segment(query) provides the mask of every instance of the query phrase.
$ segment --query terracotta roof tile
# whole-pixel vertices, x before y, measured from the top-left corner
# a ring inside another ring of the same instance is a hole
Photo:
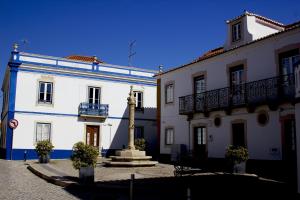
[[[222,47],[220,47],[209,51],[205,53],[201,56],[196,59],[195,61],[197,62],[208,58],[219,54],[224,52],[224,48]]]
[[[89,56],[75,55],[72,55],[64,57],[71,60],[74,60],[88,62],[94,62],[94,56]],[[97,59],[98,64],[99,63],[103,63],[104,62],[99,59]]]

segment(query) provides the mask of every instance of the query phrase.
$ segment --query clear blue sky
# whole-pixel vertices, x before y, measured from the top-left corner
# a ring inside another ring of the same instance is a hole
[[[300,20],[300,0],[252,0],[230,1],[170,0],[47,0],[0,0],[0,82],[2,83],[3,76],[12,46],[15,41],[20,43],[24,39],[29,40],[28,44],[21,46],[22,51],[47,55],[64,57],[72,54],[95,55],[107,63],[123,65],[128,65],[128,46],[131,40],[136,40],[135,50],[136,54],[131,63],[135,66],[151,69],[155,69],[161,64],[166,68],[176,67],[192,60],[206,51],[224,45],[226,29],[225,21],[241,14],[246,10],[262,15],[286,24]]]

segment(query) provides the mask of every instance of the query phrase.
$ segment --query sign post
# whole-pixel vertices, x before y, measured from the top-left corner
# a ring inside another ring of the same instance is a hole
[[[9,127],[13,129],[16,129],[18,125],[18,121],[15,119],[11,119],[8,123]],[[12,160],[13,145],[13,130],[12,132],[12,139],[11,144],[12,142],[11,147],[11,151],[10,160]]]

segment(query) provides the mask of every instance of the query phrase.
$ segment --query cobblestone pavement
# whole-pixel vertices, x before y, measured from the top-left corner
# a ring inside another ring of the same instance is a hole
[[[27,166],[21,161],[12,161],[0,160],[0,200],[11,199],[31,199],[36,200],[34,199],[44,200],[49,199],[53,200],[58,199],[78,199],[78,195],[75,196],[71,194],[63,188],[46,182],[33,174],[26,168]],[[85,194],[80,195],[84,196]]]

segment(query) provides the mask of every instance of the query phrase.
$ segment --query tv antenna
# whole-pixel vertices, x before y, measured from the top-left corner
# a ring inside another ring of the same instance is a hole
[[[132,57],[137,53],[133,51],[133,47],[136,43],[136,40],[135,40],[133,41],[129,44],[129,49],[128,62],[128,66],[131,66],[132,64]]]
[[[26,49],[27,46],[28,48],[29,40],[27,39],[21,39],[20,41],[22,48],[23,46],[23,51],[27,50]]]

